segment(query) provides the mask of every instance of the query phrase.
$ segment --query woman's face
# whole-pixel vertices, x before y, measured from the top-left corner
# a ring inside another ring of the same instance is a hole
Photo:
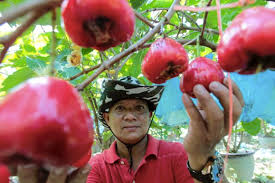
[[[145,101],[138,99],[124,99],[126,100],[121,100],[114,104],[110,109],[109,113],[104,113],[104,118],[107,123],[112,130],[116,137],[117,137],[125,143],[133,144],[139,141],[147,132],[149,127],[151,115],[151,113],[149,110],[148,105]]]

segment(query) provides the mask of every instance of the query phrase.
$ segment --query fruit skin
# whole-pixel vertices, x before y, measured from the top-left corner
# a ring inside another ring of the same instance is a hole
[[[62,4],[62,16],[65,27],[67,33],[74,43],[82,47],[91,47],[98,50],[103,51],[107,49],[118,45],[129,40],[134,32],[135,21],[135,17],[134,13],[127,0],[65,0]],[[94,20],[100,20],[98,24],[99,26],[95,34],[99,34],[102,36],[95,36],[94,33],[87,28],[88,22]],[[106,20],[109,19],[104,24],[102,20]]]
[[[165,37],[167,38],[160,38],[153,42],[142,63],[142,72],[145,77],[149,80],[154,83],[160,84],[165,82],[167,80],[177,76],[181,73],[188,68],[188,56],[185,50],[181,44],[170,38]]]
[[[219,43],[217,50],[218,56],[218,61],[221,66],[225,71],[232,72],[238,72],[241,74],[251,74],[255,73],[260,63],[262,65],[262,69],[260,71],[264,70],[268,68],[275,68],[275,24],[275,10],[262,7],[255,7],[253,8],[247,9],[235,17],[230,26],[226,29],[222,38]]]
[[[193,87],[198,84],[199,84],[203,85],[209,92],[209,84],[214,81],[217,81],[222,83],[225,77],[222,69],[218,63],[207,58],[203,57],[198,57],[190,63],[188,68],[183,74],[180,81],[180,88],[183,93],[188,93],[191,97],[196,98],[194,94],[193,93]]]
[[[6,96],[0,104],[0,161],[10,164],[11,163],[43,163],[57,166],[70,165],[80,159],[91,147],[93,140],[93,121],[87,108],[75,88],[66,81],[51,77],[39,77],[30,79],[16,88],[10,94]]]
[[[91,147],[88,152],[89,153],[87,153],[80,159],[71,165],[74,167],[75,167],[79,168],[85,166],[89,161],[91,157],[92,153]]]
[[[9,183],[9,177],[11,176],[9,171],[8,167],[2,164],[0,164],[0,183]]]

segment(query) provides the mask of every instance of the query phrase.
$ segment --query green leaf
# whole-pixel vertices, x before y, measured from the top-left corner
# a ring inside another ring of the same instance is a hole
[[[91,48],[82,48],[82,50],[81,50],[83,55],[89,54],[92,50],[93,52],[93,49]]]
[[[7,77],[3,82],[2,84],[3,88],[0,89],[0,91],[7,91],[24,81],[35,76],[35,73],[29,68],[28,67],[18,70],[12,74]]]
[[[251,135],[255,136],[256,135],[260,132],[261,128],[261,120],[257,118],[252,121],[250,122],[243,122],[241,123],[246,132],[250,134]]]
[[[149,1],[151,2],[143,6],[144,9],[159,8],[169,8],[173,2],[173,0],[151,0],[153,1]]]
[[[6,0],[2,2],[0,2],[0,11],[3,12],[5,11],[3,10],[6,10],[10,8],[14,8],[14,6],[15,6],[25,1],[26,0]]]
[[[34,48],[32,45],[28,44],[24,44],[24,49],[28,52],[36,52],[35,46]]]
[[[138,9],[141,5],[148,1],[149,0],[130,0],[131,5],[134,9]]]
[[[47,66],[45,62],[41,60],[35,59],[34,59],[27,57],[27,63],[28,67],[34,71],[42,70]]]

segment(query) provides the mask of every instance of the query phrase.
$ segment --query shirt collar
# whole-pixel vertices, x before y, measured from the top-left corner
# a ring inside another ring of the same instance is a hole
[[[150,135],[148,133],[148,140],[147,149],[145,155],[145,159],[146,159],[150,156],[158,157],[156,156],[158,156],[159,142],[159,141]],[[121,158],[117,155],[116,150],[116,141],[114,141],[111,145],[109,149],[105,150],[104,153],[105,161],[110,164],[112,164],[119,160]]]

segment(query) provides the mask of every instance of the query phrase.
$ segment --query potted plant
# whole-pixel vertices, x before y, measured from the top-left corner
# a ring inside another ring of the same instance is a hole
[[[235,182],[251,181],[253,176],[254,170],[254,156],[255,150],[248,147],[244,141],[244,135],[247,134],[254,136],[258,134],[261,128],[260,120],[256,119],[250,122],[240,122],[235,125],[232,130],[232,134],[230,140],[230,144],[228,144],[228,139],[227,135],[222,141],[223,145],[223,151],[221,148],[221,154],[224,158],[226,163],[225,174],[226,176],[229,180],[233,180]]]
[[[259,119],[261,120],[261,128],[262,126],[261,132],[258,138],[259,139],[260,147],[263,148],[268,148],[272,149],[275,148],[275,128],[273,127],[264,120],[263,119]]]

